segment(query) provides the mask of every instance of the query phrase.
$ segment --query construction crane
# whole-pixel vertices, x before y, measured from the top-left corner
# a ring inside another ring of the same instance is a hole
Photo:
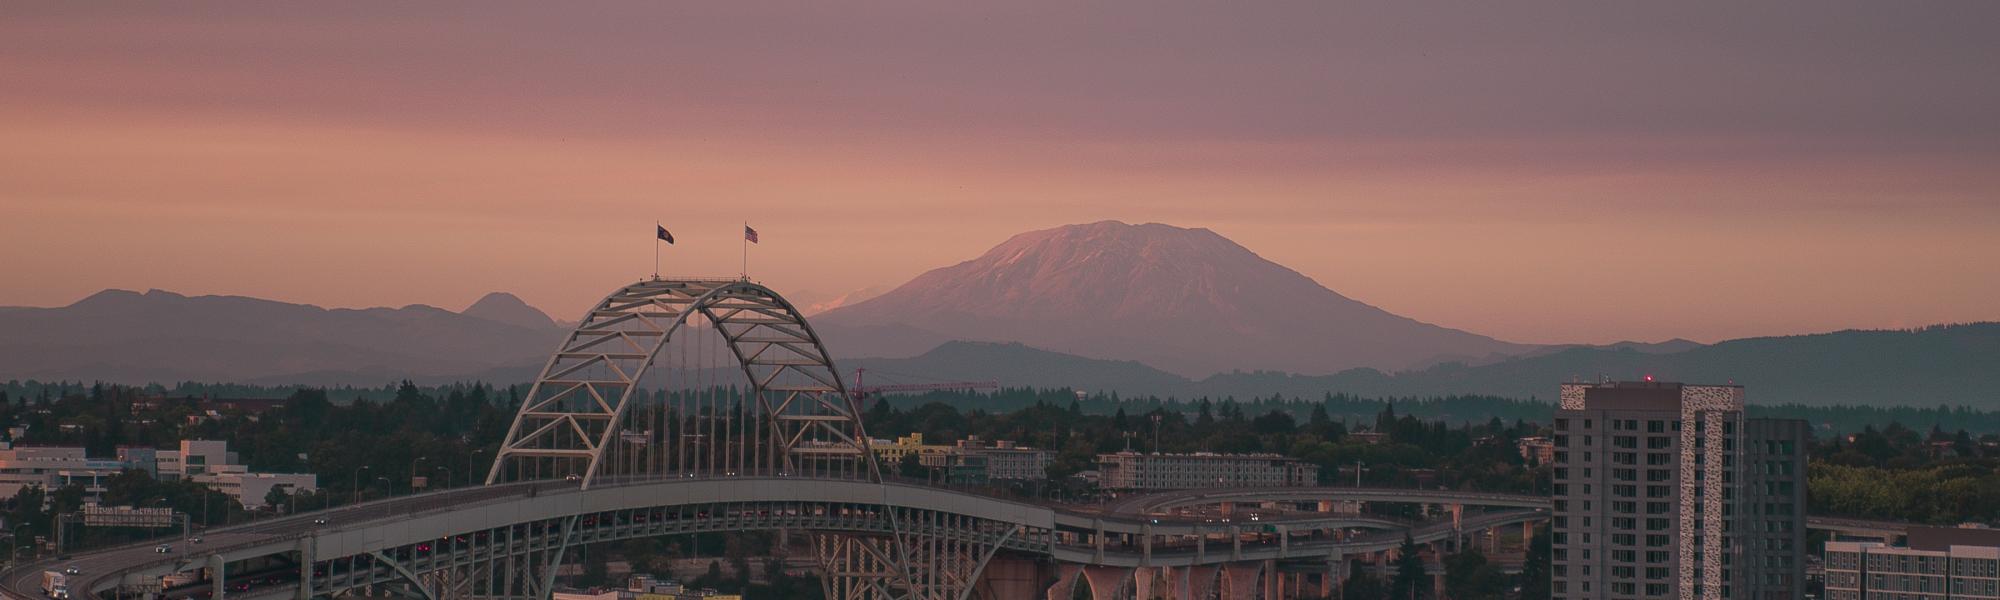
[[[914,384],[898,384],[870,386],[862,384],[866,368],[856,368],[855,384],[851,391],[853,398],[858,402],[864,400],[869,394],[884,392],[909,392],[966,389],[995,389],[999,387],[997,381],[960,381]]]

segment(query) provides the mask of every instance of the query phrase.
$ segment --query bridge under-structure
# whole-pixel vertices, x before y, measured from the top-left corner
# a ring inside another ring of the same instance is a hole
[[[896,481],[877,465],[860,412],[817,334],[799,311],[772,289],[745,279],[646,279],[611,292],[565,337],[527,393],[484,485],[388,499],[206,531],[200,544],[177,542],[164,554],[153,542],[26,564],[0,574],[0,594],[19,599],[38,597],[41,571],[75,567],[74,592],[105,598],[318,598],[389,595],[420,599],[548,599],[560,568],[579,546],[635,538],[747,530],[777,531],[810,547],[830,599],[1068,598],[1084,587],[1095,598],[1267,598],[1315,596],[1331,591],[1348,559],[1369,556],[1379,564],[1409,539],[1441,554],[1491,531],[1547,520],[1547,499],[1499,494],[1354,488],[1277,488],[1175,492],[1086,507],[1039,504]],[[1417,523],[1368,515],[1336,505],[1371,501],[1434,505],[1447,518]],[[163,575],[196,573],[190,585],[162,588]]]

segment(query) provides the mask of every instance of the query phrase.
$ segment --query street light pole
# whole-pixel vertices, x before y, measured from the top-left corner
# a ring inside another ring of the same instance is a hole
[[[476,463],[476,459],[478,455],[487,451],[483,449],[472,449],[468,455],[468,467],[467,471],[468,475],[467,483],[471,486],[471,479],[477,471]]]
[[[361,471],[370,469],[370,465],[363,465],[356,469],[353,474],[351,488],[354,494],[354,502],[360,502],[361,496],[360,489],[358,485],[358,477]]]

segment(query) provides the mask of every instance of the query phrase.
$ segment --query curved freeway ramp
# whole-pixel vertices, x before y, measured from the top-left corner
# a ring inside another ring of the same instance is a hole
[[[103,596],[156,592],[161,576],[222,566],[227,597],[321,596],[370,585],[433,581],[432,575],[484,564],[519,565],[524,557],[562,546],[652,536],[743,530],[838,531],[890,537],[938,521],[909,517],[918,513],[949,515],[951,525],[926,534],[977,536],[996,551],[1079,564],[1121,567],[1198,565],[1380,551],[1400,544],[1406,530],[1420,543],[1444,539],[1466,530],[1543,519],[1542,510],[1517,510],[1473,516],[1454,528],[1451,523],[1420,524],[1368,516],[1316,515],[1276,519],[1256,524],[1221,525],[1197,519],[1080,512],[916,485],[781,477],[735,477],[625,483],[604,480],[586,491],[569,482],[535,482],[449,490],[210,530],[200,545],[171,540],[172,553],[156,553],[157,541],[105,549],[23,565],[0,575],[0,594],[16,600],[41,599],[40,572],[76,566],[75,591]],[[1356,529],[1376,532],[1349,536],[1328,533]],[[167,589],[170,598],[190,595]]]

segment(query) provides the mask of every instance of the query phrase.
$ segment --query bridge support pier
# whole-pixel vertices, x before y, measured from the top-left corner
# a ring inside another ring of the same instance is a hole
[[[1187,584],[1182,593],[1175,597],[1190,600],[1206,600],[1213,595],[1220,577],[1220,568],[1213,566],[1193,566],[1186,569],[1187,573],[1185,577]]]
[[[1135,569],[1130,568],[1095,566],[1095,565],[1083,567],[1083,578],[1090,589],[1094,600],[1127,600],[1133,597],[1130,592],[1135,585]]]
[[[298,541],[299,568],[296,600],[312,600],[314,585],[314,565],[315,561],[313,545],[313,538],[303,538]]]
[[[1223,588],[1220,597],[1224,600],[1257,600],[1265,564],[1261,562],[1234,562],[1223,566],[1221,576]]]
[[[1343,570],[1345,556],[1338,550],[1334,550],[1328,558],[1321,591],[1323,596],[1331,598],[1336,597],[1340,585],[1344,583]]]
[[[214,554],[209,556],[207,561],[211,582],[213,600],[223,600],[227,589],[225,568],[226,564],[221,554]]]
[[[1046,600],[1069,600],[1074,594],[1075,586],[1083,571],[1083,566],[1075,564],[1065,563],[1057,566],[1056,580],[1046,591]]]

